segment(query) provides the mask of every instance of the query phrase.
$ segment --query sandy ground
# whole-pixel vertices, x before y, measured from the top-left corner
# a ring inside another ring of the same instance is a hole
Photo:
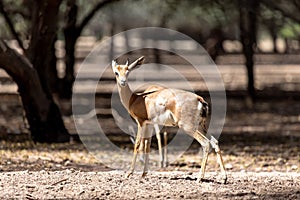
[[[296,199],[300,199],[299,146],[299,137],[289,140],[281,135],[281,141],[275,140],[269,136],[268,143],[262,145],[264,139],[254,135],[248,136],[239,133],[240,137],[235,136],[230,139],[229,135],[225,135],[222,143],[223,156],[228,176],[228,184],[222,184],[219,167],[216,162],[216,154],[210,153],[204,182],[198,184],[197,177],[200,167],[200,159],[197,145],[193,144],[189,150],[168,167],[164,169],[151,167],[149,173],[145,178],[141,178],[141,172],[135,172],[130,178],[126,178],[126,171],[117,170],[111,170],[105,166],[90,153],[85,148],[82,144],[55,144],[51,145],[35,144],[29,141],[25,142],[0,142],[0,153],[1,157],[0,164],[0,199],[132,199]],[[113,162],[119,162],[112,157]],[[233,140],[234,145],[228,141]],[[132,156],[128,156],[129,161]]]
[[[233,172],[229,173],[229,182],[225,185],[218,182],[218,176],[214,173],[207,173],[205,182],[199,183],[196,181],[197,173],[174,171],[176,172],[150,172],[146,178],[141,178],[139,174],[135,174],[130,178],[125,178],[124,172],[120,171],[98,172],[84,172],[76,170],[69,170],[55,171],[51,172],[42,170],[37,172],[26,171],[10,172],[0,173],[1,184],[0,187],[1,191],[0,198],[43,199],[61,198],[84,199],[300,199],[300,173],[281,173],[277,172],[269,173],[249,173]]]
[[[22,138],[16,139],[16,134],[8,135],[7,140],[0,141],[0,199],[118,199],[300,199],[299,190],[300,186],[299,121],[299,105],[295,100],[283,101],[259,101],[255,108],[247,109],[241,100],[228,100],[228,106],[231,112],[227,114],[226,123],[219,141],[228,175],[228,185],[220,184],[219,167],[216,162],[216,154],[210,153],[207,168],[206,179],[203,183],[199,184],[196,179],[200,166],[199,145],[195,142],[188,151],[176,161],[167,168],[160,171],[158,167],[151,167],[149,175],[145,179],[141,179],[141,175],[138,171],[131,178],[127,179],[124,171],[110,171],[80,143],[56,144],[49,145],[45,144],[35,144],[26,138]],[[124,143],[124,134],[119,134],[118,139]],[[111,118],[102,119],[109,126]],[[109,156],[112,162],[118,162],[114,156]],[[132,142],[125,145],[132,147]],[[131,154],[126,158],[131,161]],[[10,123],[11,129],[13,129],[13,123]],[[112,129],[119,133],[119,129]],[[18,119],[12,122],[17,123]],[[153,143],[155,148],[155,139]]]

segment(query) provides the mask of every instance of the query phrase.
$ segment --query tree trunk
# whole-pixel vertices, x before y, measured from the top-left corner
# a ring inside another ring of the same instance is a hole
[[[31,64],[24,56],[20,55],[15,51],[11,49],[1,40],[0,43],[0,65],[13,79],[17,83],[19,91],[28,122],[30,127],[31,134],[33,141],[38,142],[45,142],[49,143],[54,142],[66,142],[70,140],[70,136],[63,123],[59,109],[51,98],[49,99],[41,85],[39,77],[37,71],[33,68]]]
[[[51,66],[52,54],[52,50],[55,38],[56,38],[57,30],[59,6],[60,6],[61,0],[38,0],[33,7],[32,31],[31,36],[30,45],[28,51],[28,57],[33,66],[37,71],[44,91],[47,95],[50,100],[52,98],[51,89],[51,82],[49,76],[54,73],[50,73],[54,70],[52,68],[57,66]]]
[[[48,52],[52,55],[51,56],[49,64],[49,68],[48,75],[47,77],[50,89],[51,94],[58,93],[59,91],[59,85],[61,81],[60,80],[58,76],[57,63],[56,51],[55,47],[55,43],[57,40],[57,36],[56,36],[52,43],[51,48],[51,52]]]
[[[276,35],[275,31],[272,31],[271,35],[273,44],[273,53],[275,53],[275,54],[279,52],[277,46],[277,33]]]
[[[240,5],[239,4],[240,12],[240,37],[243,48],[243,53],[245,57],[248,76],[248,87],[247,85],[248,92],[252,100],[254,101],[256,96],[255,92],[254,81],[254,62],[253,57],[254,53],[254,49],[256,42],[256,28],[257,22],[256,24],[257,19],[256,17],[258,9],[259,3],[257,0],[243,0],[239,1]]]
[[[61,83],[59,86],[59,94],[60,98],[67,99],[71,99],[72,95],[72,92],[73,84],[75,80],[74,72],[75,58],[75,46],[77,39],[70,37],[67,38],[69,39],[65,39],[65,53],[66,51],[65,60],[65,76],[62,78]],[[70,35],[66,32],[65,30],[65,35]]]
[[[223,44],[224,39],[222,31],[220,28],[213,28],[210,33],[208,38],[205,43],[205,49],[206,49],[208,53],[215,62],[217,58],[217,57],[220,53],[224,53]]]
[[[41,112],[40,110],[36,109],[27,101],[31,98],[40,98],[37,96],[27,97],[27,93],[31,93],[29,92],[35,88],[28,85],[23,89],[20,89],[20,94],[24,103],[25,112],[27,108],[30,114],[27,115],[29,123],[31,127],[31,132],[34,140],[41,142],[64,142],[69,140],[69,135],[65,127],[58,107],[54,102],[52,95],[51,85],[56,78],[57,74],[53,73],[53,68],[56,68],[56,63],[53,62],[53,46],[57,33],[58,16],[59,8],[62,0],[37,0],[33,6],[32,25],[33,23],[30,44],[28,51],[28,56],[31,63],[38,75],[38,80],[34,79],[36,86],[39,82],[42,88],[41,93],[44,91],[45,97],[35,101],[40,101],[45,102],[46,112]],[[31,116],[33,111],[39,111],[39,117],[37,120]]]
[[[65,48],[65,75],[62,80],[60,85],[59,92],[59,96],[62,98],[67,99],[71,99],[72,95],[72,92],[73,84],[75,80],[74,70],[75,60],[75,48],[76,42],[80,34],[76,26],[78,7],[76,3],[76,0],[68,0],[67,5],[68,7],[66,15],[66,24],[64,28]]]
[[[276,21],[275,17],[272,17],[270,21],[269,19],[265,24],[270,34],[272,40],[273,46],[272,54],[273,53],[277,53],[279,52],[277,46],[276,42],[277,40],[277,34],[278,30],[277,29],[277,25],[274,24],[275,19]]]
[[[1,65],[14,80],[17,84],[31,132],[32,139],[37,142],[64,142],[69,141],[70,137],[65,127],[59,110],[52,97],[51,88],[51,76],[57,76],[57,74],[53,73],[53,69],[57,65],[53,62],[53,46],[57,31],[58,13],[61,0],[36,0],[32,5],[31,34],[30,45],[27,51],[25,52],[29,59],[29,62],[23,55],[23,57],[7,47],[4,42],[2,42],[1,61]]]

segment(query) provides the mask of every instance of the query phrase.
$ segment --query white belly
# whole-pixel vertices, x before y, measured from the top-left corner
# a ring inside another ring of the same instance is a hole
[[[176,125],[175,122],[173,115],[169,110],[165,110],[167,111],[162,112],[158,115],[151,119],[153,120],[150,120],[154,123],[161,125],[169,126],[173,126]]]

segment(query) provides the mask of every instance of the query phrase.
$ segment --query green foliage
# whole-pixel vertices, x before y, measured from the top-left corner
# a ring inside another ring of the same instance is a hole
[[[28,35],[29,24],[28,21],[30,15],[29,12],[29,4],[24,5],[23,1],[21,0],[3,0],[2,2],[4,6],[4,9],[7,13],[11,20],[14,25],[14,27],[18,33],[19,33],[21,38],[25,39]],[[6,38],[11,38],[11,35],[7,24],[2,14],[0,14],[0,36]]]
[[[289,23],[284,24],[283,27],[282,26],[279,32],[279,35],[284,38],[291,39],[299,39],[300,35],[300,24],[289,21]]]
[[[0,25],[1,23],[0,28],[0,36],[3,38],[8,38],[10,37],[10,33],[7,25],[6,24],[5,20],[1,17],[0,18]]]

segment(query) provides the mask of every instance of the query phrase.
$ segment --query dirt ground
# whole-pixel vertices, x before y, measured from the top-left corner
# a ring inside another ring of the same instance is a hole
[[[228,113],[224,129],[220,139],[220,145],[223,152],[225,166],[228,173],[228,181],[226,185],[220,183],[220,176],[215,154],[210,153],[204,182],[200,184],[196,179],[200,166],[199,145],[194,142],[189,150],[168,167],[164,169],[152,168],[145,180],[141,178],[141,173],[137,172],[129,179],[125,178],[125,171],[116,171],[105,166],[88,151],[82,143],[55,144],[35,144],[30,141],[27,134],[9,134],[7,139],[0,142],[0,183],[0,199],[16,198],[21,199],[47,199],[56,198],[89,199],[208,199],[300,199],[299,146],[300,139],[299,132],[299,105],[296,100],[280,101],[260,100],[254,108],[248,109],[244,101],[239,99],[228,99]]]
[[[271,173],[253,173],[229,172],[229,183],[225,185],[219,183],[216,179],[215,173],[207,173],[207,181],[199,184],[196,180],[197,174],[192,172],[152,172],[145,178],[140,178],[140,174],[134,175],[130,179],[124,177],[124,173],[120,171],[100,172],[84,172],[77,170],[47,171],[43,170],[34,172],[29,171],[7,172],[0,174],[1,182],[1,193],[0,195],[1,199],[8,198],[37,199],[100,199],[300,199],[300,194],[299,190],[300,184],[300,173],[281,173],[277,172]]]

